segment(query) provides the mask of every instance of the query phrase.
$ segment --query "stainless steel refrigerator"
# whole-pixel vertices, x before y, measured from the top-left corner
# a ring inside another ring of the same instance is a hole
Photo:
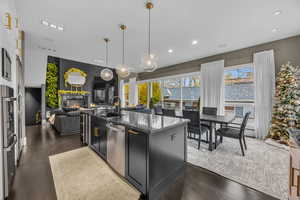
[[[14,176],[16,167],[15,164],[15,146],[17,142],[17,137],[15,133],[14,120],[14,106],[16,99],[14,97],[14,93],[13,89],[7,86],[0,85],[0,134],[1,140],[0,138],[1,144],[0,143],[2,158],[3,159],[1,163],[3,163],[2,169],[3,179],[2,181],[4,186],[3,190],[4,192],[4,198],[8,197],[9,190]]]

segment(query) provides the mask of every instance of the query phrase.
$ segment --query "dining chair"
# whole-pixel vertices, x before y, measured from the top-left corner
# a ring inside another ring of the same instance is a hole
[[[217,107],[203,107],[202,110],[202,114],[211,115],[217,115]],[[203,122],[202,120],[201,125],[207,127],[209,130],[210,128],[210,122],[204,121]],[[207,142],[208,140],[208,135],[207,133],[206,140]]]
[[[162,109],[162,112],[164,116],[175,117],[176,117],[176,114],[174,109]]]
[[[225,127],[227,128],[221,128],[216,131],[215,138],[215,148],[216,146],[217,140],[217,136],[221,137],[220,138],[220,141],[223,142],[223,137],[233,138],[234,139],[238,139],[239,141],[243,157],[244,155],[245,157],[244,148],[245,146],[245,150],[247,150],[247,147],[245,138],[245,134],[244,134],[247,123],[251,112],[247,112],[244,117],[241,125],[240,128],[235,128],[229,127],[231,128]],[[244,144],[244,147],[243,146]]]
[[[155,105],[154,107],[154,111],[155,115],[162,115],[163,114],[162,107],[161,105]]]
[[[207,127],[201,126],[200,119],[200,115],[199,111],[183,110],[183,118],[188,119],[189,119],[188,126],[188,134],[189,138],[193,139],[198,141],[198,149],[200,149],[201,137],[201,135],[205,133],[208,134],[209,130]],[[192,138],[192,133],[195,136],[193,137]],[[199,137],[196,137],[197,136]]]

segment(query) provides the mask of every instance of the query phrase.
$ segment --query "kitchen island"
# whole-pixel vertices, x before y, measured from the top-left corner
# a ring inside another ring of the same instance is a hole
[[[122,111],[121,116],[117,117],[108,117],[95,113],[91,115],[91,136],[90,147],[94,150],[104,159],[122,176],[142,193],[145,199],[158,199],[160,195],[169,185],[173,183],[178,176],[183,174],[185,165],[187,149],[186,139],[187,129],[187,124],[188,120],[177,118],[126,111]]]

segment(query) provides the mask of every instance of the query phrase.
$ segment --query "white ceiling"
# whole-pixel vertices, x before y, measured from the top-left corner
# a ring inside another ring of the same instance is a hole
[[[300,0],[294,0],[163,0],[153,0],[154,6],[152,13],[152,51],[159,56],[159,66],[162,67],[228,51],[242,48],[295,35],[300,34]],[[57,50],[49,54],[64,58],[95,64],[95,59],[105,59],[105,45],[102,39],[107,36],[111,39],[109,60],[111,67],[121,63],[121,32],[117,26],[124,22],[128,27],[126,34],[126,63],[132,67],[139,68],[141,56],[147,51],[147,11],[144,7],[145,0],[88,0],[81,1],[75,0],[16,0],[17,11],[21,19],[21,24],[30,39],[31,48],[45,47]],[[41,25],[41,19],[60,25],[64,25],[65,30],[61,32]],[[276,17],[273,13],[277,10],[281,10],[282,14]],[[197,45],[192,45],[192,40],[199,40]],[[170,47],[175,51],[171,54],[167,53]],[[271,31],[275,28],[280,29],[275,34]]]

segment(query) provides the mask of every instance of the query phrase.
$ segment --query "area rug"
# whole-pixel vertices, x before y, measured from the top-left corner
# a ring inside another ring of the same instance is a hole
[[[246,138],[247,145],[248,149],[245,153],[245,157],[241,156],[241,152],[238,140],[224,138],[223,143],[218,146],[216,150],[208,152],[206,143],[201,143],[201,147],[199,151],[197,148],[197,142],[188,139],[188,161],[194,165],[204,168],[237,182],[282,200],[288,200],[288,175],[289,151],[267,144],[263,141],[250,138]]]
[[[118,199],[127,200],[138,200],[140,195],[138,191],[117,175],[114,171],[110,169],[108,165],[91,150],[87,147],[86,147],[55,155],[49,157],[57,196],[57,200],[114,200]]]

